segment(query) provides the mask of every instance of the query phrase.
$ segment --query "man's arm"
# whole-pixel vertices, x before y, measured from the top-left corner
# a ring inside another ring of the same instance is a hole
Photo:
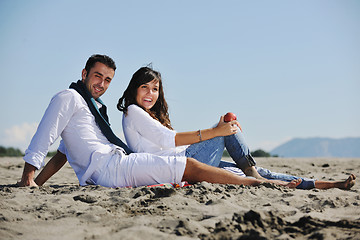
[[[57,153],[52,157],[39,174],[36,178],[35,180],[35,184],[39,185],[37,186],[42,186],[45,182],[62,168],[67,161],[66,155],[62,154],[61,152],[57,151]]]
[[[17,186],[21,187],[30,186],[37,186],[37,185],[34,180],[35,171],[37,168],[30,164],[26,162],[25,163],[23,173],[21,181],[17,183]]]
[[[65,90],[55,95],[51,100],[49,105],[47,108],[35,134],[32,139],[28,148],[25,153],[24,159],[26,163],[24,167],[23,175],[21,180],[18,184],[18,186],[37,186],[37,184],[34,180],[35,170],[44,166],[44,159],[48,152],[49,147],[51,146],[64,130],[74,113],[77,109],[77,105],[75,100],[75,96],[72,91]],[[41,176],[38,182],[42,184],[50,177],[60,169],[64,164],[60,164],[56,167],[59,169],[50,168],[50,170],[46,170]],[[66,159],[62,159],[60,162],[66,163]],[[55,159],[52,163],[58,163]]]

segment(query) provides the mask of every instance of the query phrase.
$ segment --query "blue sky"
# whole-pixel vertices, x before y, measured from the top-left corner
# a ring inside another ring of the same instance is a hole
[[[137,0],[127,1],[78,1],[0,0],[0,65],[3,90],[1,95],[2,111],[0,122],[0,145],[17,147],[25,150],[52,96],[57,92],[68,87],[71,82],[78,80],[88,57],[95,53],[107,54],[115,60],[118,69],[109,89],[102,99],[108,105],[110,120],[115,133],[122,137],[121,119],[122,115],[116,108],[116,104],[132,75],[139,67],[152,63],[154,68],[162,73],[166,97],[168,101],[172,123],[177,131],[187,131],[207,128],[218,122],[221,115],[229,111],[235,112],[242,126],[248,143],[253,150],[260,148],[268,151],[294,137],[326,137],[337,138],[360,137],[360,1],[309,0],[305,1],[210,1],[144,1]]]

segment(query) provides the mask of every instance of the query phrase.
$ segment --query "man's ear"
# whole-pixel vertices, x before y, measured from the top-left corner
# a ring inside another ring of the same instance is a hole
[[[82,72],[82,81],[84,81],[86,79],[87,73],[86,69],[83,69]]]

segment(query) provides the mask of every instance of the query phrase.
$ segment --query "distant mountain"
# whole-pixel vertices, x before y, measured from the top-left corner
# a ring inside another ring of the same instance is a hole
[[[271,151],[271,155],[277,155],[281,157],[360,157],[360,138],[344,138],[340,139],[322,138],[296,138],[277,147]]]

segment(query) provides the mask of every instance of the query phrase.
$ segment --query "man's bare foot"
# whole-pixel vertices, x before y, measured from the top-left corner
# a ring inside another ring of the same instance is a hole
[[[339,188],[342,189],[348,190],[355,185],[355,181],[356,177],[354,174],[352,174],[343,182],[341,182]]]
[[[26,181],[22,180],[17,182],[16,185],[16,186],[21,187],[31,187],[36,186],[36,187],[38,186],[33,179],[32,180],[28,180]]]

